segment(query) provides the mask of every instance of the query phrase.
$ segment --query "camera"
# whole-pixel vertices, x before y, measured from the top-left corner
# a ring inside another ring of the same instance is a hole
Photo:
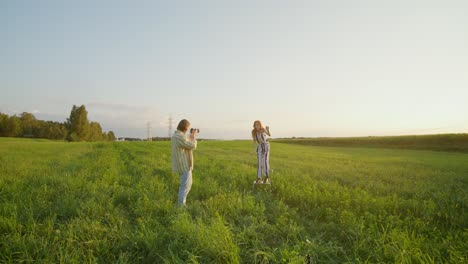
[[[190,133],[194,133],[195,130],[197,134],[198,133],[199,133],[200,130],[197,128],[191,128],[190,131]]]

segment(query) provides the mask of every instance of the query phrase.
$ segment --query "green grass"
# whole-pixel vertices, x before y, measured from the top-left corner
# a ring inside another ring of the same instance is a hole
[[[444,134],[400,136],[362,137],[322,138],[305,138],[283,139],[276,139],[277,142],[305,145],[318,146],[330,146],[353,147],[391,148],[406,149],[432,150],[439,151],[448,151],[468,153],[468,134]]]
[[[176,208],[178,176],[171,173],[170,142],[73,143],[36,140],[0,138],[0,262],[13,263],[308,263],[466,263],[468,259],[468,194],[468,154],[463,153],[392,149],[323,147],[307,146],[272,142],[271,165],[274,170],[271,190],[265,185],[252,191],[252,182],[256,176],[256,157],[250,153],[252,143],[245,141],[200,142],[195,155],[194,183],[188,198],[188,210]]]

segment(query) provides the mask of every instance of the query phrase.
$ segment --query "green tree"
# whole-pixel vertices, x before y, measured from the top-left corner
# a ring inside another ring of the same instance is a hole
[[[0,112],[0,136],[13,137],[18,137],[23,136],[61,140],[66,139],[70,141],[115,141],[115,134],[111,130],[109,133],[103,132],[100,123],[88,121],[87,112],[84,105],[80,106],[73,105],[70,116],[65,123],[39,120],[31,113],[24,112],[19,116],[9,116]]]
[[[16,116],[13,116],[9,117],[3,122],[5,126],[4,129],[4,136],[9,137],[17,137],[21,135],[21,124],[20,119]]]
[[[102,129],[100,124],[96,122],[91,122],[90,125],[89,141],[102,141],[103,137],[102,136]]]
[[[67,130],[64,124],[56,122],[50,121],[44,122],[46,121],[40,121],[39,123],[40,128],[38,134],[40,138],[63,140],[66,138],[67,134]]]
[[[116,139],[115,135],[113,131],[109,131],[107,137],[108,139],[106,140],[111,141],[115,141]]]
[[[0,112],[0,136],[6,136],[6,127],[7,121],[9,117],[9,116]]]
[[[69,132],[68,140],[73,141],[85,141],[89,139],[90,127],[85,106],[83,105],[79,107],[74,105],[71,111],[70,116],[67,120],[67,125]]]
[[[102,137],[101,137],[103,141],[108,141],[108,136],[106,132],[103,132],[102,135]]]
[[[25,112],[23,112],[20,116],[21,127],[23,136],[28,137],[39,137],[38,132],[39,128],[38,126],[39,122],[38,121],[33,114]]]
[[[64,140],[66,137],[68,132],[64,124],[60,123],[56,123],[54,126],[54,139]]]

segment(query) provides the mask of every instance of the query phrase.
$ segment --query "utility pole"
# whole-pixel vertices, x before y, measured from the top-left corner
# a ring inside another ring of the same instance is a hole
[[[168,133],[168,137],[171,138],[172,132],[172,125],[173,119],[171,114],[169,117],[168,123],[169,121]]]
[[[151,127],[150,122],[147,122],[146,131],[147,129],[147,141],[152,141],[151,131]]]

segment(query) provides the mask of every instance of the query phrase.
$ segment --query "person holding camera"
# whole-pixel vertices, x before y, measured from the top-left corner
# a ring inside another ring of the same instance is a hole
[[[186,205],[186,199],[192,185],[192,172],[194,164],[193,155],[192,150],[196,150],[197,144],[196,136],[199,132],[199,129],[190,129],[190,136],[188,137],[185,135],[188,130],[190,126],[190,122],[186,119],[182,119],[179,123],[176,130],[173,135],[171,139],[172,151],[172,169],[174,173],[178,173],[180,176],[180,185],[178,193],[178,205],[185,207]]]
[[[269,162],[270,150],[270,146],[267,137],[272,137],[269,130],[269,126],[263,127],[262,122],[258,120],[254,122],[252,133],[252,137],[254,142],[254,147],[256,148],[258,164],[257,169],[257,179],[255,183],[260,184],[258,183],[263,183],[267,184],[270,183],[269,177],[270,169]],[[266,176],[263,182],[262,180],[262,174]]]

